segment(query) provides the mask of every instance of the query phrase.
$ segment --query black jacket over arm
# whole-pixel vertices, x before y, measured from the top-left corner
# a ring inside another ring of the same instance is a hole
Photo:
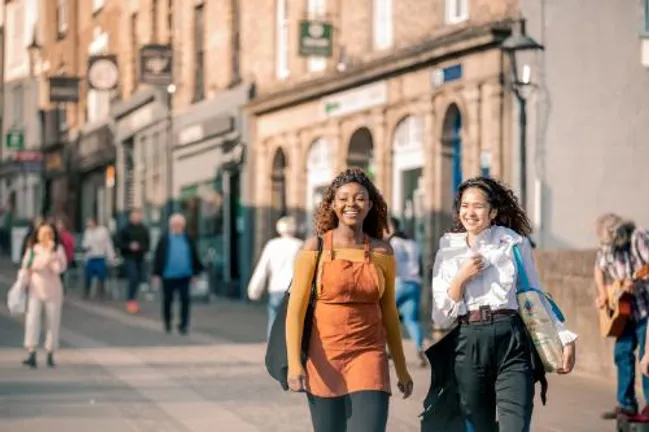
[[[421,415],[421,432],[466,432],[465,421],[461,410],[457,384],[455,377],[455,364],[454,359],[459,329],[456,327],[433,345],[427,349],[425,353],[431,366],[431,378],[429,390],[424,402],[424,411]],[[546,402],[548,386],[542,362],[531,339],[528,335],[532,357],[532,365],[534,376],[534,382],[541,385],[541,399],[544,406]]]
[[[160,239],[156,247],[153,262],[153,275],[155,276],[162,277],[167,261],[168,254],[169,234],[165,233]],[[191,255],[192,267],[192,271],[193,275],[197,275],[204,271],[204,267],[200,260],[197,247],[194,241],[190,237],[185,234],[187,240],[189,245]]]

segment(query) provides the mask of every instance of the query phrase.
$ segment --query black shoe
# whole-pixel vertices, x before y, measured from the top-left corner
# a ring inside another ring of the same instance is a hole
[[[186,327],[178,326],[178,328],[177,329],[180,335],[187,335],[188,332]]]
[[[54,361],[53,352],[52,354],[51,352],[47,354],[47,366],[51,368],[55,368],[56,366],[55,362]]]
[[[33,369],[37,368],[36,353],[34,352],[30,352],[28,356],[25,360],[23,360],[22,364],[30,367]]]
[[[164,330],[167,334],[171,333],[171,325],[172,324],[166,323],[164,325]]]

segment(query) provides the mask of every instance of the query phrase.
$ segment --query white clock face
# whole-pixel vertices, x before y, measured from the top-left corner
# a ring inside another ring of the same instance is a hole
[[[95,61],[90,68],[88,72],[88,79],[91,86],[92,87],[99,90],[109,90],[115,88],[117,85],[119,76],[119,72],[116,64],[112,61],[108,59],[101,59]]]

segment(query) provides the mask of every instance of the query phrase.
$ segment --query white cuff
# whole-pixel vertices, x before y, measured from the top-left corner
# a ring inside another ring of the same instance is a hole
[[[565,328],[559,328],[558,331],[559,338],[563,347],[573,342],[578,338],[577,334]]]

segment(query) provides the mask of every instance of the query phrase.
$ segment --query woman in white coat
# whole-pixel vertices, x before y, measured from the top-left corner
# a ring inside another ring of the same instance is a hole
[[[23,261],[23,271],[27,272],[28,282],[28,301],[25,328],[25,347],[28,352],[28,356],[22,363],[33,368],[37,368],[36,350],[39,342],[41,331],[41,316],[44,308],[46,320],[46,331],[45,348],[47,352],[47,364],[50,368],[55,366],[54,353],[59,344],[59,333],[63,294],[63,288],[60,276],[65,270],[67,264],[64,250],[57,237],[57,232],[54,226],[48,223],[42,223],[35,231],[28,243]]]

